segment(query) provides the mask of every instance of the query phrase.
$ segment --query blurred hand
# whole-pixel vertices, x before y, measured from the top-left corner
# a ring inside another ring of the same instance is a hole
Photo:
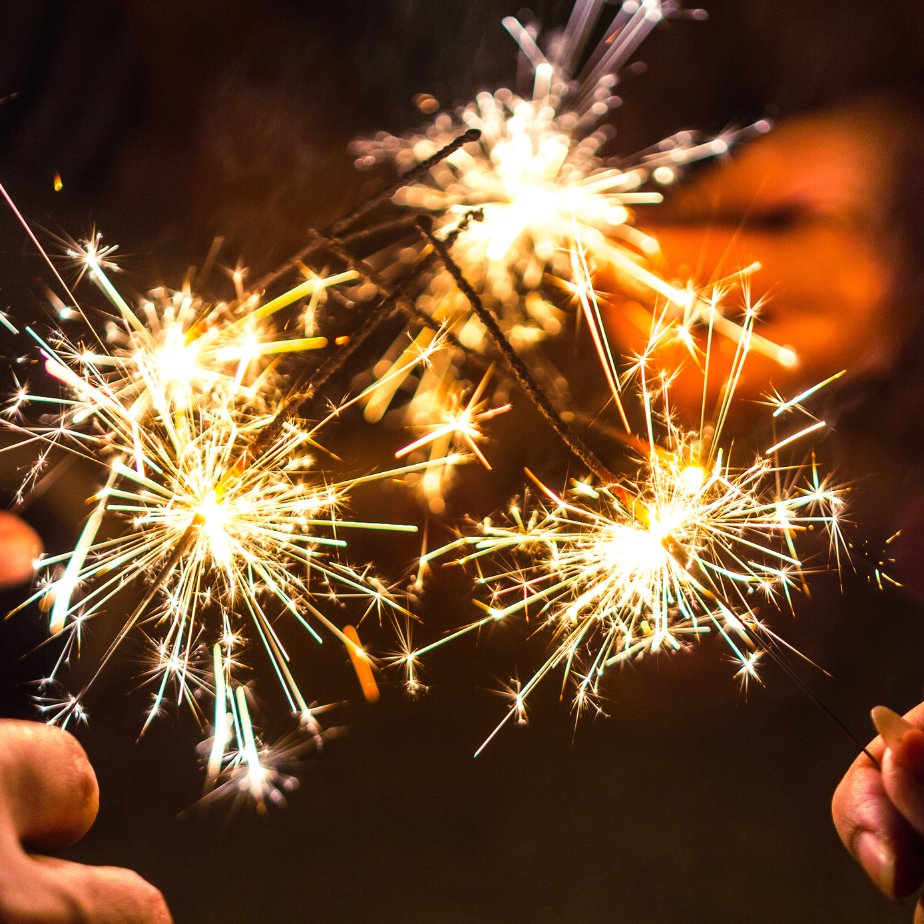
[[[95,775],[82,748],[69,733],[37,723],[0,719],[0,923],[7,924],[169,924],[171,919],[161,894],[138,875],[128,870],[106,867],[92,867],[31,853],[32,849],[44,851],[64,848],[77,840],[91,827],[98,810],[98,789]]]
[[[691,281],[698,286],[727,277],[756,260],[762,267],[750,277],[750,304],[766,298],[755,332],[796,353],[796,363],[786,367],[752,349],[737,394],[757,399],[773,385],[783,394],[793,394],[846,368],[853,375],[876,375],[888,370],[911,325],[911,311],[896,300],[894,286],[908,261],[891,208],[902,182],[892,139],[922,133],[915,116],[894,102],[875,100],[782,123],[765,136],[732,150],[728,160],[682,186],[662,205],[638,214],[638,226],[660,242],[660,273],[682,287]],[[616,301],[605,317],[612,338],[630,352],[641,352],[650,334],[650,314],[635,304]],[[676,343],[657,354],[667,369],[685,363],[672,395],[682,411],[699,415],[703,381],[685,346]],[[714,338],[709,390],[717,396],[738,345],[725,337]],[[602,272],[599,285],[613,289]]]
[[[903,718],[884,707],[875,707],[874,719],[881,733],[869,744],[868,749],[882,766],[881,772],[864,753],[856,759],[837,788],[832,802],[832,814],[839,834],[848,850],[861,865],[876,885],[890,898],[901,899],[915,892],[924,880],[924,730],[924,703],[920,703]],[[914,924],[924,924],[924,898],[916,906]]]

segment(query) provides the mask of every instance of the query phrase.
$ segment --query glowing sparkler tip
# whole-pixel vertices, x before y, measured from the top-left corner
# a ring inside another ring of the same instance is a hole
[[[798,356],[795,350],[789,347],[781,347],[777,357],[779,363],[786,368],[796,368],[798,365]]]
[[[698,465],[692,464],[683,468],[680,473],[679,480],[681,488],[687,493],[693,494],[700,490],[705,479],[705,471]]]

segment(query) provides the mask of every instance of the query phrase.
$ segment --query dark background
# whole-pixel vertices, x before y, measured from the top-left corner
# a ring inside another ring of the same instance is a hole
[[[304,648],[303,686],[322,703],[350,697],[327,721],[350,728],[301,769],[302,784],[282,811],[228,815],[227,807],[193,808],[201,783],[193,764],[197,732],[188,716],[166,717],[135,744],[146,699],[124,664],[101,678],[88,727],[77,732],[100,776],[102,807],[96,828],[67,855],[82,861],[132,866],[163,890],[178,922],[589,922],[898,922],[912,914],[883,900],[842,848],[830,822],[828,800],[857,749],[772,665],[744,698],[717,645],[652,660],[611,678],[606,719],[574,721],[552,678],[533,696],[529,725],[504,731],[477,760],[470,756],[504,714],[504,703],[490,691],[541,663],[542,645],[499,633],[437,652],[427,662],[428,695],[412,703],[393,685],[374,708],[361,704],[342,650]],[[409,101],[418,92],[432,93],[444,106],[510,80],[515,66],[514,44],[499,23],[519,6],[494,2],[217,3],[8,1],[0,11],[0,99],[0,146],[0,179],[33,222],[77,236],[95,224],[128,255],[120,287],[141,292],[156,280],[178,285],[187,266],[201,263],[215,234],[225,235],[224,259],[267,269],[298,248],[308,225],[323,225],[363,195],[369,176],[355,176],[344,146],[357,132],[409,129],[425,121]],[[924,17],[917,3],[715,2],[708,23],[667,22],[640,49],[648,73],[626,79],[611,153],[628,154],[682,127],[713,131],[769,115],[778,118],[888,89],[918,96]],[[811,597],[772,621],[780,634],[828,673],[800,664],[801,676],[862,738],[872,734],[867,710],[879,702],[903,711],[922,698],[924,628],[921,608],[906,591],[872,589],[862,574],[816,578]],[[891,377],[855,394],[821,453],[853,485],[852,516],[875,552],[922,489],[918,364],[913,351]],[[48,668],[40,618],[27,611],[0,625],[0,678],[4,715],[30,715],[28,682]],[[0,305],[22,320],[40,314],[45,269],[11,215],[0,216]],[[564,469],[565,455],[526,409],[514,425],[531,433],[494,481],[471,475],[472,504],[487,513],[518,490],[522,463]],[[26,513],[53,552],[74,542],[94,471],[79,469]],[[465,579],[442,573],[423,602],[433,634],[473,617]],[[385,567],[398,574],[416,550],[412,540],[395,542]],[[569,3],[535,5],[547,27],[564,23]],[[10,499],[24,457],[4,458],[3,483]],[[359,496],[357,514],[374,507],[373,495]],[[409,516],[407,502],[393,497],[394,510]]]

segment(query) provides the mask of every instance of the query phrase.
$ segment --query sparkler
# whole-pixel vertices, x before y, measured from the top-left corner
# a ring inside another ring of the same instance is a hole
[[[308,298],[301,312],[301,327],[313,331],[315,311],[327,288],[357,279],[352,270],[324,278],[305,268],[305,279],[265,303],[258,292],[245,292],[241,270],[234,271],[235,299],[210,305],[193,295],[188,284],[179,292],[167,293],[163,288],[156,290],[135,309],[120,294],[105,271],[115,266],[107,259],[115,248],[102,249],[98,233],[67,252],[105,295],[125,325],[115,330],[115,344],[102,354],[84,354],[84,360],[113,370],[107,381],[110,392],[140,420],[151,410],[162,415],[168,406],[185,407],[195,393],[219,386],[232,391],[238,400],[260,401],[266,381],[266,359],[285,353],[322,349],[328,345],[325,337],[313,336],[278,338],[269,320],[278,312]]]
[[[517,615],[533,613],[550,637],[552,653],[528,681],[515,689],[511,710],[488,740],[513,716],[523,716],[528,695],[546,675],[558,668],[575,683],[574,707],[578,713],[597,703],[603,676],[609,668],[665,650],[679,650],[704,635],[716,633],[729,645],[743,683],[757,677],[760,654],[773,651],[776,639],[760,620],[760,604],[784,600],[790,607],[792,590],[804,580],[805,567],[796,547],[798,534],[815,529],[826,531],[835,550],[841,547],[842,492],[820,476],[813,461],[804,479],[799,468],[780,463],[779,451],[825,426],[802,407],[820,385],[789,401],[775,400],[775,422],[802,418],[755,459],[739,464],[723,441],[723,432],[757,315],[744,288],[743,334],[714,419],[707,418],[705,403],[709,373],[709,352],[704,356],[704,404],[699,428],[690,431],[673,416],[670,404],[671,373],[652,368],[652,357],[677,322],[662,315],[646,350],[620,378],[601,327],[585,254],[575,256],[592,331],[614,397],[633,381],[643,412],[645,433],[633,475],[618,479],[605,473],[573,483],[566,496],[558,494],[533,477],[539,496],[512,507],[502,521],[485,520],[477,531],[423,557],[428,561],[462,548],[458,563],[477,567],[478,583],[490,591],[484,617],[441,640],[415,650],[406,636],[396,661],[403,668],[408,686],[416,689],[419,657],[452,639]],[[442,253],[462,292],[467,282],[446,253]],[[485,567],[500,556],[508,558],[508,567],[495,571]],[[484,316],[477,293],[467,291],[474,311]]]
[[[73,551],[40,562],[40,587],[23,606],[38,600],[50,613],[50,631],[63,639],[62,651],[37,700],[48,722],[60,725],[86,720],[83,698],[107,663],[131,635],[143,639],[151,653],[144,681],[155,689],[145,728],[172,697],[206,723],[199,706],[202,695],[214,697],[215,717],[207,765],[207,787],[214,792],[248,792],[261,808],[291,784],[279,768],[300,746],[263,746],[254,729],[240,672],[242,645],[248,636],[259,640],[303,733],[318,744],[324,736],[296,680],[275,618],[281,610],[321,643],[323,630],[347,646],[368,699],[377,693],[370,663],[354,627],[340,628],[324,611],[322,596],[339,607],[354,597],[364,603],[366,613],[408,617],[392,589],[365,568],[356,569],[338,558],[346,527],[414,531],[413,525],[351,522],[340,515],[346,494],[360,482],[426,472],[429,462],[333,483],[318,469],[316,433],[365,394],[332,408],[326,418],[312,427],[299,415],[395,307],[410,310],[408,290],[415,285],[415,267],[397,284],[353,257],[341,239],[313,233],[310,247],[346,265],[344,272],[322,278],[297,258],[247,292],[242,271],[234,272],[235,299],[209,304],[193,295],[190,283],[174,294],[158,289],[134,308],[110,281],[115,247],[103,247],[97,234],[81,244],[68,243],[67,254],[104,294],[116,312],[93,324],[40,246],[22,215],[10,203],[67,294],[70,305],[50,295],[62,321],[79,314],[87,324],[90,348],[58,332],[44,339],[29,327],[25,332],[40,348],[46,372],[65,389],[58,397],[34,394],[21,385],[7,409],[10,426],[42,449],[28,481],[37,479],[55,446],[106,465],[108,475]],[[282,356],[328,345],[315,333],[315,310],[335,286],[358,279],[374,294],[351,333],[334,340],[339,349],[312,371],[306,363],[296,376],[283,370]],[[124,588],[146,581],[147,589],[76,696],[64,691],[59,675],[78,658],[85,627],[121,598]],[[54,406],[57,411],[32,428],[15,422],[31,402]],[[266,288],[297,267],[303,278],[267,301]],[[423,366],[443,343],[439,331],[410,361]],[[347,229],[368,203],[336,223],[332,231]],[[438,461],[445,468],[464,462],[464,454],[453,453]],[[111,538],[100,535],[117,518],[124,530]],[[280,337],[276,330],[302,327],[305,337]],[[447,153],[478,134],[468,133],[447,148]],[[1,321],[15,336],[21,333],[5,316]],[[272,323],[285,308],[285,324]]]
[[[281,309],[307,299],[306,315],[328,287],[357,278],[352,270],[325,279],[309,272],[306,279],[269,301],[244,292],[238,276],[236,300],[208,306],[187,291],[145,300],[135,312],[108,278],[109,254],[95,236],[76,252],[83,268],[119,312],[105,337],[91,325],[92,351],[59,335],[45,339],[26,329],[41,350],[46,372],[66,388],[64,396],[49,398],[21,389],[8,410],[16,418],[33,399],[61,406],[54,420],[32,428],[9,424],[37,443],[65,448],[106,464],[107,476],[74,550],[39,562],[40,586],[24,606],[37,600],[50,610],[49,629],[64,640],[59,658],[43,684],[41,709],[49,722],[62,725],[85,718],[83,698],[108,661],[132,633],[149,641],[152,659],[144,679],[154,690],[145,729],[170,698],[189,706],[203,724],[198,697],[204,693],[216,699],[215,730],[208,763],[208,784],[220,791],[243,785],[260,804],[279,795],[272,749],[257,744],[239,675],[241,643],[248,634],[260,642],[292,711],[315,741],[323,740],[314,712],[295,678],[275,617],[281,609],[320,643],[323,631],[339,639],[355,657],[362,652],[355,630],[346,633],[324,611],[322,600],[365,599],[367,608],[406,614],[387,584],[339,560],[337,553],[347,544],[340,533],[348,527],[413,531],[412,525],[351,522],[340,515],[346,495],[355,484],[396,472],[331,483],[318,469],[317,426],[293,418],[292,385],[279,375],[277,354],[319,348],[318,337],[278,340],[267,319]],[[86,626],[122,598],[123,589],[146,580],[148,588],[77,695],[58,695],[61,673],[78,658]],[[120,518],[124,530],[111,538],[102,536],[105,519]],[[396,473],[421,470],[413,464]]]
[[[660,202],[663,195],[655,188],[673,183],[683,168],[694,161],[726,153],[736,142],[769,129],[767,122],[705,140],[683,131],[624,163],[598,156],[612,132],[601,120],[621,102],[614,92],[620,71],[658,22],[677,11],[676,5],[653,0],[623,2],[596,49],[585,57],[584,48],[604,7],[602,0],[577,0],[564,31],[550,38],[544,51],[537,45],[535,30],[508,16],[502,23],[519,45],[521,66],[532,75],[532,97],[524,98],[504,87],[493,93],[483,92],[452,115],[444,113],[422,134],[401,138],[383,134],[353,143],[357,165],[364,169],[385,161],[405,170],[419,163],[466,126],[481,131],[479,144],[464,146],[397,191],[393,200],[401,206],[433,214],[440,238],[454,233],[461,218],[467,230],[458,237],[453,251],[513,346],[521,351],[563,331],[563,313],[539,293],[545,275],[574,279],[568,256],[580,240],[593,259],[612,270],[620,289],[649,306],[665,299],[677,321],[677,336],[703,325],[737,341],[745,334],[741,326],[689,286],[680,287],[656,274],[651,261],[659,252],[657,241],[632,225],[632,206]],[[492,340],[458,288],[443,274],[436,274],[418,306],[455,332],[462,344],[477,352],[488,352]],[[750,331],[751,345],[789,366],[795,361],[793,353]],[[381,401],[367,407],[367,419],[377,420],[384,411]]]
[[[503,89],[438,120],[425,136],[356,143],[361,166],[386,158],[411,171],[384,194],[404,206],[433,213],[416,219],[425,243],[411,248],[409,273],[354,258],[341,234],[369,209],[364,205],[308,244],[347,268],[325,277],[294,261],[250,291],[237,271],[234,299],[208,304],[186,284],[177,293],[158,289],[133,307],[112,283],[113,252],[96,236],[69,251],[117,314],[89,323],[90,345],[28,331],[66,396],[49,398],[22,389],[7,409],[11,419],[36,400],[61,406],[53,422],[20,430],[45,448],[31,475],[36,479],[52,446],[66,448],[106,465],[106,478],[74,550],[40,562],[40,586],[30,599],[48,608],[51,633],[62,637],[62,652],[44,687],[41,709],[56,725],[85,719],[83,696],[130,634],[146,640],[152,657],[144,678],[154,691],[145,726],[173,699],[213,726],[207,750],[207,786],[214,792],[245,793],[260,806],[279,799],[292,782],[282,767],[305,742],[321,743],[324,733],[294,674],[276,617],[281,611],[320,642],[325,631],[346,646],[368,699],[378,696],[370,660],[355,629],[329,618],[320,598],[353,599],[397,624],[411,618],[390,586],[339,559],[346,527],[413,530],[400,524],[354,523],[342,517],[344,501],[357,482],[416,473],[430,509],[439,513],[452,468],[470,455],[490,469],[482,426],[508,409],[487,399],[492,365],[474,386],[461,378],[461,363],[495,346],[532,400],[593,474],[560,494],[537,480],[538,493],[420,562],[462,549],[457,562],[475,567],[489,595],[484,617],[433,644],[414,650],[407,632],[398,658],[410,691],[420,690],[419,658],[453,638],[525,613],[538,614],[551,640],[551,655],[528,681],[513,688],[510,716],[524,717],[529,692],[553,669],[574,681],[577,713],[596,703],[607,669],[717,633],[729,644],[743,684],[758,676],[758,661],[776,642],[760,618],[761,603],[790,599],[807,572],[796,544],[800,532],[825,529],[839,555],[841,494],[810,465],[806,474],[779,462],[779,451],[825,426],[802,408],[810,393],[775,403],[775,420],[803,418],[755,459],[736,460],[722,437],[742,365],[754,348],[790,365],[795,356],[755,333],[756,308],[745,299],[741,321],[733,319],[722,284],[697,291],[662,279],[649,267],[658,243],[631,225],[631,205],[661,200],[648,186],[672,182],[683,165],[719,153],[764,125],[704,141],[682,132],[624,166],[597,156],[608,135],[599,122],[616,103],[617,73],[669,7],[658,0],[625,1],[578,80],[574,75],[603,0],[578,0],[566,29],[541,51],[532,32],[511,17],[505,21],[534,77],[531,99]],[[422,370],[407,416],[419,434],[395,454],[399,459],[428,449],[429,460],[350,481],[331,481],[319,469],[317,431],[296,413],[397,306],[409,317],[404,331],[375,369],[375,382],[358,397],[368,420],[379,420],[413,370]],[[564,330],[568,316],[542,296],[539,285],[551,275],[571,294],[587,324],[627,431],[620,398],[631,385],[642,409],[645,433],[623,440],[638,452],[633,473],[620,478],[584,444],[538,387],[518,352]],[[607,342],[592,278],[594,265],[610,267],[623,289],[650,307],[654,321],[649,349],[622,375]],[[259,642],[305,735],[298,746],[262,744],[254,729],[240,655],[246,637]],[[282,371],[286,354],[329,347],[315,331],[314,311],[335,287],[358,280],[375,293],[338,357],[294,376]],[[84,630],[133,584],[148,587],[77,695],[56,696],[64,668],[77,659]],[[654,368],[653,356],[668,339],[680,339],[703,367],[704,397],[699,428],[687,429],[671,413],[671,373]],[[736,341],[737,353],[715,414],[705,405],[713,335]],[[266,287],[298,265],[302,278],[267,300]],[[276,315],[284,311],[302,336],[282,336]],[[61,317],[87,312],[56,300]],[[109,538],[106,518],[120,520],[123,531]],[[214,717],[201,714],[202,695],[214,702]],[[703,357],[691,331],[705,328]],[[471,131],[445,146],[462,124]]]

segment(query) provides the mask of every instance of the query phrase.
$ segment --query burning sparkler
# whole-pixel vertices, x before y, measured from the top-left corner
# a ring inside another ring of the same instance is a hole
[[[271,749],[258,748],[238,673],[242,638],[258,640],[300,725],[317,738],[321,730],[292,670],[286,648],[275,623],[282,610],[319,642],[330,633],[355,654],[362,652],[355,632],[345,632],[325,613],[322,599],[364,598],[367,608],[407,614],[388,585],[338,559],[345,527],[414,531],[411,525],[352,522],[339,516],[345,497],[354,484],[391,473],[331,483],[318,468],[318,428],[292,416],[287,379],[280,376],[278,358],[261,362],[262,357],[319,347],[318,338],[279,340],[267,319],[282,308],[306,300],[305,314],[328,287],[356,278],[353,270],[324,279],[314,274],[268,302],[244,292],[238,277],[236,300],[208,306],[185,290],[172,296],[162,292],[133,310],[108,278],[109,256],[95,237],[78,251],[82,266],[120,314],[90,328],[93,350],[72,343],[62,333],[46,339],[27,329],[43,354],[45,371],[65,389],[59,397],[32,395],[23,387],[10,406],[10,425],[41,445],[60,447],[106,464],[107,476],[74,550],[39,562],[40,587],[23,605],[39,600],[48,611],[51,633],[64,639],[59,659],[42,686],[42,709],[48,721],[62,726],[85,717],[83,698],[103,667],[131,634],[148,640],[152,656],[144,678],[155,690],[145,726],[162,710],[168,697],[189,706],[201,722],[200,693],[215,697],[216,713],[207,780],[219,788],[243,775],[255,798],[274,797]],[[123,596],[124,588],[146,582],[147,590],[77,694],[58,694],[64,669],[76,662],[85,628]],[[30,428],[12,422],[32,400],[60,406],[52,420]],[[110,538],[103,525],[121,519],[123,530]]]
[[[341,517],[346,496],[358,481],[416,473],[431,511],[439,512],[451,470],[469,453],[488,468],[483,425],[509,409],[488,400],[490,339],[529,395],[593,474],[560,494],[543,484],[501,519],[423,558],[423,563],[457,549],[490,593],[484,618],[416,651],[406,635],[399,658],[410,690],[420,690],[419,658],[452,638],[524,613],[540,615],[553,649],[539,670],[515,691],[510,716],[523,717],[531,689],[556,668],[575,681],[577,712],[596,701],[606,669],[716,633],[729,644],[744,683],[757,675],[759,657],[774,644],[760,619],[760,602],[787,600],[806,572],[795,540],[804,529],[825,529],[838,549],[841,495],[811,467],[807,478],[779,461],[779,450],[825,425],[816,419],[781,437],[755,459],[734,459],[722,436],[743,362],[755,348],[788,365],[795,357],[755,333],[756,310],[745,300],[741,320],[734,320],[722,285],[698,291],[661,279],[649,266],[658,244],[631,224],[631,205],[661,200],[650,184],[666,184],[695,159],[721,154],[747,131],[704,141],[682,132],[625,166],[598,157],[608,133],[598,125],[616,102],[617,73],[669,7],[660,0],[625,1],[577,80],[577,65],[603,6],[602,0],[578,0],[566,29],[541,51],[532,32],[511,17],[505,20],[534,76],[531,99],[502,89],[438,120],[423,137],[356,143],[362,166],[386,158],[413,170],[393,201],[428,214],[416,220],[424,242],[405,251],[408,272],[361,262],[340,236],[351,216],[309,245],[347,268],[325,277],[294,261],[269,280],[300,265],[302,277],[272,298],[234,273],[235,298],[208,304],[186,284],[177,293],[158,289],[134,306],[112,284],[113,254],[96,236],[69,251],[117,314],[89,324],[89,345],[27,329],[64,395],[48,398],[21,390],[8,409],[11,420],[32,400],[60,406],[52,421],[18,429],[46,448],[32,474],[37,476],[51,447],[63,447],[106,465],[106,476],[75,549],[40,562],[41,585],[28,602],[41,601],[63,650],[43,689],[42,710],[59,725],[85,718],[83,697],[111,657],[133,633],[148,642],[152,659],[144,679],[154,690],[145,728],[172,698],[213,728],[207,758],[208,787],[274,802],[291,783],[281,766],[292,752],[262,745],[254,729],[240,659],[244,637],[259,641],[293,713],[312,742],[324,738],[316,714],[296,679],[276,616],[284,613],[320,642],[327,632],[346,646],[368,699],[378,695],[371,663],[355,631],[328,616],[320,598],[353,599],[398,625],[410,618],[391,587],[339,558],[345,527],[412,530],[400,524],[355,523]],[[352,351],[397,307],[409,321],[375,369],[375,382],[361,394],[332,409],[328,420],[361,401],[368,421],[379,420],[415,370],[421,373],[407,414],[418,435],[395,454],[398,458],[428,451],[429,459],[389,472],[341,482],[328,478],[318,464],[317,430],[295,414],[330,377],[283,371],[284,354],[326,348],[315,329],[314,310],[334,287],[357,280],[372,293],[346,349]],[[637,453],[632,474],[620,479],[587,448],[543,394],[516,352],[564,329],[568,317],[538,290],[548,276],[558,277],[587,324],[627,430],[619,396],[631,385],[641,404],[645,433],[624,439]],[[671,374],[654,368],[654,353],[667,338],[681,340],[702,367],[706,396],[713,334],[736,341],[738,350],[718,408],[689,431],[672,415]],[[610,267],[623,290],[647,304],[654,320],[649,349],[622,375],[605,338],[592,281],[595,264]],[[64,668],[77,660],[82,633],[131,586],[148,586],[77,695],[56,695]],[[777,403],[775,420],[803,416],[805,395]],[[473,353],[486,371],[474,386],[460,372]],[[463,125],[474,131],[440,151]],[[214,701],[214,717],[201,714],[203,696]],[[61,317],[84,311],[58,300]],[[106,518],[118,520],[123,530],[109,537]],[[705,356],[691,332],[705,329]],[[513,563],[498,570],[488,563],[505,556]],[[449,255],[456,251],[474,287]]]
[[[502,23],[520,46],[520,63],[532,73],[532,98],[522,98],[508,89],[480,93],[475,101],[450,114],[441,114],[425,133],[402,138],[383,134],[353,144],[359,167],[390,161],[403,171],[422,161],[466,127],[480,130],[479,144],[465,146],[432,167],[419,181],[403,186],[393,198],[398,204],[435,215],[438,236],[455,235],[461,220],[467,227],[456,239],[453,251],[515,348],[524,349],[561,332],[565,315],[539,293],[545,275],[574,280],[568,254],[578,246],[613,273],[621,290],[649,306],[666,299],[682,333],[704,325],[738,342],[744,334],[742,327],[690,287],[675,285],[654,272],[650,261],[658,254],[658,242],[632,225],[631,206],[662,201],[657,187],[672,183],[686,164],[725,153],[739,140],[768,130],[767,122],[707,140],[683,131],[624,163],[600,157],[599,152],[613,132],[601,121],[620,101],[614,92],[620,71],[659,21],[677,11],[675,5],[655,0],[625,1],[585,64],[584,48],[604,7],[602,0],[577,0],[565,29],[550,39],[544,52],[537,43],[535,30],[508,16]],[[445,274],[436,274],[417,306],[456,333],[461,344],[477,352],[488,352],[491,339],[463,295]],[[786,365],[794,362],[793,354],[750,331],[751,345]],[[385,412],[381,401],[366,409],[371,421]]]
[[[311,426],[303,417],[324,387],[392,311],[408,309],[422,263],[410,267],[397,283],[353,256],[340,238],[313,232],[308,249],[248,292],[242,270],[234,273],[235,298],[212,304],[193,296],[189,282],[175,294],[159,289],[133,307],[112,283],[114,246],[103,247],[97,233],[81,244],[67,243],[67,254],[105,295],[116,314],[99,316],[80,305],[1,185],[1,192],[52,269],[69,302],[49,295],[63,322],[79,315],[85,322],[89,347],[57,331],[45,337],[26,327],[60,393],[40,395],[21,384],[7,409],[8,425],[41,449],[20,497],[59,448],[104,465],[108,473],[74,550],[39,563],[40,586],[30,599],[50,611],[50,630],[64,641],[56,665],[42,683],[37,701],[47,720],[59,725],[85,720],[84,697],[109,660],[130,636],[144,641],[151,659],[143,681],[155,689],[145,728],[171,697],[189,706],[203,725],[202,696],[215,698],[215,716],[206,778],[213,791],[246,790],[261,806],[289,784],[277,772],[280,754],[258,741],[240,674],[242,643],[248,638],[258,640],[303,731],[318,743],[323,738],[312,707],[298,686],[277,622],[282,611],[320,643],[324,631],[346,645],[368,700],[377,694],[372,664],[354,627],[337,625],[324,610],[354,599],[380,619],[409,617],[390,586],[364,568],[355,568],[339,558],[347,527],[414,532],[414,525],[351,522],[340,515],[345,496],[360,482],[426,472],[432,463],[415,464],[336,482],[319,470],[317,433],[367,394],[329,405],[326,419]],[[109,608],[124,601],[123,589],[146,582],[146,591],[76,695],[66,692],[60,676],[78,660],[84,628]],[[316,308],[337,286],[358,279],[363,294],[351,333],[333,338],[337,348],[319,365],[305,363],[293,374],[283,356],[328,345],[316,332]],[[393,377],[425,364],[444,342],[439,330],[405,365],[397,364]],[[319,251],[345,268],[335,275],[319,275],[306,265]],[[470,404],[466,438],[474,445],[475,426],[486,416],[477,397]],[[19,423],[30,403],[55,408],[34,426]],[[366,202],[332,226],[331,235],[344,230],[371,205]],[[302,278],[267,300],[267,289],[295,272]],[[444,469],[464,461],[464,453],[453,452],[437,461]],[[0,321],[15,337],[23,335],[5,315]],[[446,154],[477,134],[471,132],[446,149]]]
[[[793,588],[802,582],[805,569],[796,546],[797,535],[811,529],[826,530],[835,549],[840,547],[841,492],[820,477],[813,461],[805,480],[798,469],[779,462],[779,450],[824,427],[802,407],[818,386],[789,401],[777,400],[774,422],[801,416],[803,421],[752,460],[739,464],[723,441],[723,430],[750,344],[757,311],[746,302],[739,347],[714,420],[706,416],[705,402],[699,428],[689,431],[672,414],[670,403],[671,372],[652,369],[652,355],[677,322],[662,315],[646,352],[619,378],[595,309],[586,314],[615,398],[632,380],[644,412],[645,436],[637,441],[636,471],[631,477],[576,481],[564,496],[535,480],[539,495],[511,508],[503,520],[485,519],[476,535],[466,536],[424,557],[428,560],[462,548],[458,563],[477,566],[480,584],[490,590],[485,617],[434,643],[413,651],[408,639],[396,660],[404,668],[408,685],[416,685],[419,657],[450,639],[520,614],[536,615],[551,637],[552,653],[538,671],[518,689],[508,717],[522,714],[529,692],[550,672],[560,667],[576,684],[574,703],[577,713],[596,701],[606,669],[666,649],[678,650],[703,635],[717,633],[730,646],[743,683],[757,676],[758,659],[775,641],[758,614],[762,602],[790,600]],[[582,253],[575,264],[583,268],[583,297],[597,309]],[[487,563],[506,556],[510,566],[499,571],[487,570]],[[704,403],[709,372],[709,353],[704,358]]]
[[[188,283],[179,292],[169,293],[160,287],[134,308],[123,298],[105,271],[116,266],[109,259],[115,247],[101,248],[99,233],[67,251],[116,309],[123,324],[114,328],[104,353],[83,352],[81,360],[112,371],[107,377],[108,388],[119,402],[128,406],[132,415],[141,420],[150,410],[162,415],[171,406],[182,408],[191,402],[193,395],[219,386],[234,393],[238,400],[260,401],[267,382],[267,359],[286,353],[322,349],[328,345],[326,337],[312,336],[279,338],[271,322],[276,313],[305,300],[300,325],[313,331],[315,310],[327,289],[358,278],[352,270],[324,278],[305,268],[303,280],[266,302],[259,292],[246,292],[240,269],[233,274],[236,297],[229,302],[207,304],[193,294]],[[154,401],[167,402],[152,408]]]

